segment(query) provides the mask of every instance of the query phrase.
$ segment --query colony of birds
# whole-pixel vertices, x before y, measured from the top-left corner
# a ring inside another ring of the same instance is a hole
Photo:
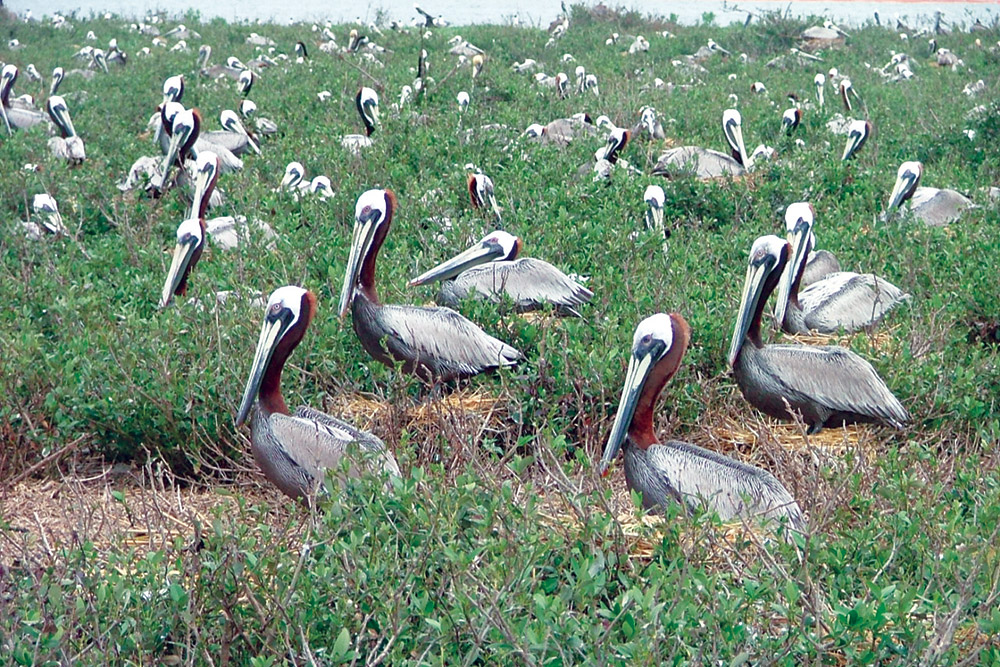
[[[73,252],[84,263],[90,242],[113,244],[116,232],[97,219],[128,227],[128,244],[144,241],[141,273],[166,249],[157,289],[120,296],[144,315],[149,329],[189,336],[166,321],[262,324],[251,362],[241,333],[224,403],[234,408],[236,428],[248,422],[252,455],[268,480],[294,499],[313,500],[326,470],[340,470],[343,456],[351,455],[350,474],[399,475],[397,433],[373,432],[312,406],[290,410],[282,394],[282,369],[302,341],[337,369],[360,368],[362,390],[386,395],[385,385],[413,375],[416,401],[430,401],[475,383],[508,383],[510,395],[546,378],[527,369],[588,351],[559,341],[584,335],[621,361],[601,379],[622,386],[614,421],[601,405],[602,473],[614,468],[622,451],[625,482],[652,512],[676,502],[717,512],[722,519],[762,517],[780,531],[809,532],[809,509],[780,470],[767,470],[705,447],[658,437],[654,410],[671,377],[685,383],[683,359],[688,349],[728,339],[728,350],[700,351],[697,366],[721,387],[732,377],[746,403],[732,403],[742,419],[764,416],[800,424],[807,435],[860,422],[884,430],[887,446],[904,441],[908,425],[926,418],[927,405],[886,377],[889,361],[839,345],[781,339],[781,330],[793,334],[874,333],[929,297],[918,266],[876,265],[870,257],[917,256],[929,228],[954,227],[992,203],[993,188],[945,183],[934,166],[965,159],[928,146],[901,155],[907,133],[931,121],[931,111],[914,104],[910,118],[893,118],[880,106],[884,91],[933,84],[973,118],[995,112],[979,102],[987,84],[944,44],[955,42],[993,58],[1000,44],[957,34],[940,25],[925,34],[895,25],[896,49],[863,66],[851,54],[853,36],[829,21],[788,38],[792,45],[753,55],[708,39],[690,54],[680,28],[630,36],[610,32],[607,59],[572,49],[574,27],[566,11],[545,31],[525,28],[523,45],[474,44],[423,10],[415,23],[292,26],[293,41],[249,33],[244,42],[212,47],[183,24],[168,29],[157,15],[127,26],[108,16],[105,35],[81,35],[64,18],[47,19],[60,46],[58,62],[36,62],[30,41],[11,40],[0,79],[5,165],[17,155],[38,156],[20,172],[28,208],[6,231],[55,254]],[[771,217],[753,215],[757,188],[785,180]],[[427,292],[403,287],[393,264],[406,266],[410,288],[440,282],[439,306],[394,305],[425,301]],[[739,225],[708,215],[713,200],[742,202]],[[994,153],[969,129],[946,140],[959,151]],[[135,105],[106,105],[94,83],[128,89]],[[97,171],[100,205],[87,204],[76,182]],[[697,255],[713,235],[732,248],[722,256]],[[695,285],[718,275],[699,304],[681,284]],[[587,202],[587,220],[575,219],[565,202]],[[306,333],[319,320],[338,338]],[[118,222],[123,207],[150,222]],[[318,87],[307,97],[294,97],[302,80]],[[877,182],[878,202],[855,186]],[[71,199],[77,215],[65,220],[59,207]],[[748,150],[743,135],[772,141]],[[617,254],[581,251],[602,243]],[[706,103],[709,89],[732,91]],[[833,210],[857,217],[848,228]],[[223,50],[231,51],[223,66],[211,62]],[[125,149],[108,138],[126,133]],[[232,375],[246,377],[242,395]],[[557,162],[558,180],[543,164]],[[630,346],[618,334],[634,330]]]

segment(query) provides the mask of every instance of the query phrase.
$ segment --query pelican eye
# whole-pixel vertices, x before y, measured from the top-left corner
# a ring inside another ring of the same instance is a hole
[[[272,304],[270,308],[270,313],[276,316],[281,311],[283,306],[280,302],[275,302],[277,303]]]
[[[652,338],[652,334],[647,334],[645,335],[644,335],[641,341],[644,345],[648,345],[652,342],[653,336]]]

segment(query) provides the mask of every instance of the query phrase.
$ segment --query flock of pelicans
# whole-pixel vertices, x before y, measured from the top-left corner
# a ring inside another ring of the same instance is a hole
[[[768,416],[803,422],[810,433],[851,423],[873,423],[902,429],[910,415],[867,360],[842,347],[768,343],[761,323],[770,296],[776,292],[775,321],[785,332],[851,332],[871,325],[910,297],[881,277],[844,271],[829,252],[815,250],[815,208],[805,201],[786,206],[786,237],[761,236],[750,247],[746,275],[727,359],[745,399]],[[513,302],[520,311],[544,308],[577,317],[594,294],[548,262],[518,257],[523,242],[500,228],[502,220],[489,177],[478,171],[467,178],[472,204],[495,217],[497,229],[467,250],[412,279],[411,286],[440,281],[439,307],[382,304],[376,286],[376,260],[400,204],[391,190],[373,188],[357,197],[354,228],[338,310],[341,319],[349,313],[360,344],[372,358],[433,383],[453,381],[522,362],[525,356],[451,308],[469,297]],[[790,492],[769,472],[685,442],[657,440],[652,414],[661,391],[680,366],[691,336],[683,315],[658,313],[641,321],[636,328],[619,405],[600,466],[603,474],[622,450],[626,480],[650,510],[675,501],[691,506],[705,505],[724,519],[755,516],[778,521],[790,529],[805,530],[806,520]],[[208,72],[209,49],[202,48],[199,63],[206,77],[232,77],[243,97],[240,115],[227,110],[220,115],[221,130],[203,133],[201,112],[183,107],[185,78],[173,75],[164,82],[163,97],[149,123],[161,155],[140,158],[121,187],[128,190],[141,184],[156,197],[175,185],[190,189],[190,214],[177,228],[175,248],[159,302],[161,308],[183,294],[209,237],[224,248],[237,245],[251,227],[245,220],[205,218],[222,197],[215,186],[221,172],[242,168],[241,154],[260,151],[259,135],[277,130],[272,122],[255,116],[256,105],[247,98],[257,78],[253,69],[234,58]],[[366,467],[387,475],[400,475],[395,458],[378,437],[304,405],[291,413],[281,394],[281,371],[317,313],[317,298],[305,287],[287,286],[274,290],[267,301],[262,327],[236,418],[237,426],[250,420],[252,453],[266,477],[291,498],[309,500],[327,469],[336,468],[350,446],[358,444],[362,459],[352,459],[352,475]],[[623,166],[622,151],[635,135],[665,136],[654,109],[645,106],[634,129],[618,128],[603,116],[596,125],[583,115],[528,127],[521,139],[565,146],[605,131],[608,140],[584,168],[604,178]],[[739,111],[730,108],[722,114],[722,131],[729,153],[689,145],[668,149],[650,172],[671,177],[683,171],[704,179],[740,176],[774,153],[766,147],[747,153]],[[86,158],[83,141],[76,132],[65,100],[55,93],[64,73],[57,67],[44,114],[12,95],[19,68],[7,63],[0,77],[0,110],[6,133],[52,121],[60,136],[51,139],[53,155],[78,163]],[[919,161],[901,164],[887,207],[892,212],[911,202],[908,215],[933,226],[955,220],[972,202],[957,192],[917,187],[923,171]],[[371,146],[380,121],[378,94],[363,86],[354,99],[365,133],[342,137],[343,149],[357,153]],[[53,198],[38,194],[34,205],[42,224],[25,223],[29,236],[65,232]],[[291,163],[279,188],[296,193],[330,194],[329,178],[306,179],[302,164]],[[839,131],[848,136],[842,159],[852,159],[872,132],[871,121],[839,118]],[[653,184],[645,192],[649,225],[663,230],[664,190]],[[858,97],[848,79],[830,70],[846,112]],[[424,86],[427,52],[422,51],[413,88],[406,85],[399,106]],[[344,52],[371,53],[377,46],[354,29]],[[806,105],[798,101],[781,117],[784,131],[794,133]],[[846,33],[830,25],[802,38],[842,42]],[[461,40],[462,53],[473,55],[473,76],[482,70],[484,52]],[[597,91],[597,79],[578,70],[579,92]],[[824,106],[825,75],[815,76],[816,108]],[[570,27],[565,14],[549,29],[554,42]],[[566,95],[568,77],[554,76],[555,94]],[[699,58],[727,52],[712,41]],[[103,51],[99,59],[91,50],[92,68],[107,68]],[[257,221],[254,233],[274,236],[270,227]],[[308,57],[301,41],[295,49],[300,59]],[[796,58],[819,58],[793,48]],[[683,66],[697,66],[699,59],[691,55]],[[514,68],[529,73],[527,60]]]

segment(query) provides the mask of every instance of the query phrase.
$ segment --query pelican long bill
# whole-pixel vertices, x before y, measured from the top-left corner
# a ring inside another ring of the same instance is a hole
[[[887,211],[891,212],[902,204],[906,196],[915,186],[916,182],[919,178],[919,170],[908,168],[911,163],[904,163],[898,172],[897,177],[890,198]]]
[[[281,308],[276,311],[270,309],[265,316],[255,352],[248,379],[236,418],[235,424],[238,428],[245,422],[256,399],[265,373],[267,369],[271,358],[282,336],[296,321],[296,315],[286,308]]]
[[[793,229],[788,232],[787,239],[791,246],[792,250],[790,258],[786,265],[779,284],[775,309],[775,320],[778,326],[783,322],[791,293],[791,289],[798,275],[800,264],[804,262],[808,252],[812,234],[810,222],[799,216]]]
[[[339,317],[343,318],[350,309],[355,289],[360,276],[362,260],[366,257],[373,242],[382,212],[373,208],[368,210],[357,211],[351,247],[339,308]]]
[[[641,394],[646,381],[655,362],[653,350],[646,350],[642,356],[637,357],[634,353],[630,355],[630,360],[615,420],[604,451],[600,465],[599,471],[602,476],[606,474],[610,464],[615,458],[624,442]]]
[[[502,254],[502,250],[498,245],[480,243],[427,271],[409,282],[408,286],[416,286],[436,281],[443,281],[454,277],[471,268],[491,261]]]
[[[195,255],[202,243],[204,238],[201,228],[201,222],[197,219],[190,219],[185,221],[179,226],[177,234],[177,241],[173,252],[171,264],[164,285],[158,307],[162,309],[169,305],[174,295],[186,277]]]
[[[734,366],[746,335],[750,328],[762,294],[766,280],[773,265],[771,256],[766,256],[762,262],[751,262],[748,266],[736,325],[727,358],[730,366]]]

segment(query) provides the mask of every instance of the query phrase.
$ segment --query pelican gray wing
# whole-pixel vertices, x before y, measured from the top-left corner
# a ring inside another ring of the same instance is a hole
[[[742,176],[746,170],[738,161],[729,156],[718,151],[695,146],[684,146],[671,149],[663,153],[652,170],[650,174],[669,177],[673,177],[682,173],[692,173],[698,178],[708,179],[729,176]]]
[[[45,112],[25,109],[14,107],[6,107],[5,112],[10,126],[15,129],[28,129],[37,125],[47,122],[51,124],[51,121]]]
[[[499,302],[505,295],[510,297],[519,310],[535,310],[549,303],[578,316],[573,308],[589,301],[593,295],[591,291],[575,282],[554,266],[544,261],[532,258],[523,258],[513,261],[492,262],[466,270],[452,281],[447,281],[442,287],[438,302],[450,305],[473,294],[477,297]]]
[[[336,431],[349,433],[353,439],[364,451],[380,457],[384,471],[399,477],[400,472],[397,462],[382,440],[371,433],[360,429],[345,421],[304,405],[296,409],[295,417],[311,420],[321,423]]]
[[[943,226],[959,218],[964,210],[973,206],[973,202],[969,199],[955,190],[924,187],[917,187],[910,201],[910,209],[913,216],[930,226]]]
[[[800,412],[811,432],[816,432],[824,426],[838,426],[844,422],[878,422],[900,428],[909,421],[909,414],[884,383],[870,363],[851,351],[838,346],[770,345],[759,348],[747,343],[740,354],[741,363],[734,368],[743,393],[751,403],[766,413],[779,418],[789,418],[786,401],[793,411]]]
[[[349,444],[357,442],[365,451],[379,451],[382,469],[399,474],[394,460],[389,464],[390,454],[373,448],[374,436],[360,437],[357,429],[331,419],[314,419],[315,412],[301,407],[294,416],[275,413],[268,415],[258,409],[252,422],[254,456],[266,476],[287,495],[298,498],[312,493],[322,477],[324,470],[337,468]],[[356,476],[358,472],[353,465],[349,474]]]
[[[196,154],[201,152],[208,151],[216,153],[220,160],[220,171],[223,173],[230,173],[237,170],[242,170],[243,166],[243,161],[229,149],[224,146],[213,143],[203,138],[199,137],[194,143],[193,152]]]
[[[391,365],[395,361],[403,362],[406,373],[421,370],[423,375],[446,380],[471,376],[496,367],[514,365],[524,357],[518,350],[489,335],[465,317],[450,308],[395,305],[376,306],[361,292],[357,292],[353,304],[353,321],[356,332],[368,353],[381,362]]]
[[[226,130],[217,130],[201,133],[199,139],[214,145],[223,147],[235,155],[240,156],[248,150],[249,146],[249,138],[247,135]]]
[[[799,309],[792,307],[787,311],[792,321],[792,328],[797,333],[816,331],[823,333],[834,333],[839,330],[852,331],[878,322],[884,314],[900,303],[909,299],[909,295],[890,283],[872,274],[859,274],[851,272],[837,272],[815,283],[798,294]]]
[[[840,272],[841,268],[839,261],[834,254],[826,250],[810,251],[809,256],[800,281],[800,288],[804,288],[824,278],[830,274]]]
[[[625,473],[632,488],[643,490],[643,506],[648,509],[653,509],[668,497],[683,501],[688,508],[704,507],[716,512],[724,522],[741,517],[761,517],[776,521],[785,516],[791,528],[801,530],[805,528],[805,520],[797,503],[787,489],[769,472],[688,443],[670,440],[666,444],[650,445],[646,450],[631,444],[626,452]]]

